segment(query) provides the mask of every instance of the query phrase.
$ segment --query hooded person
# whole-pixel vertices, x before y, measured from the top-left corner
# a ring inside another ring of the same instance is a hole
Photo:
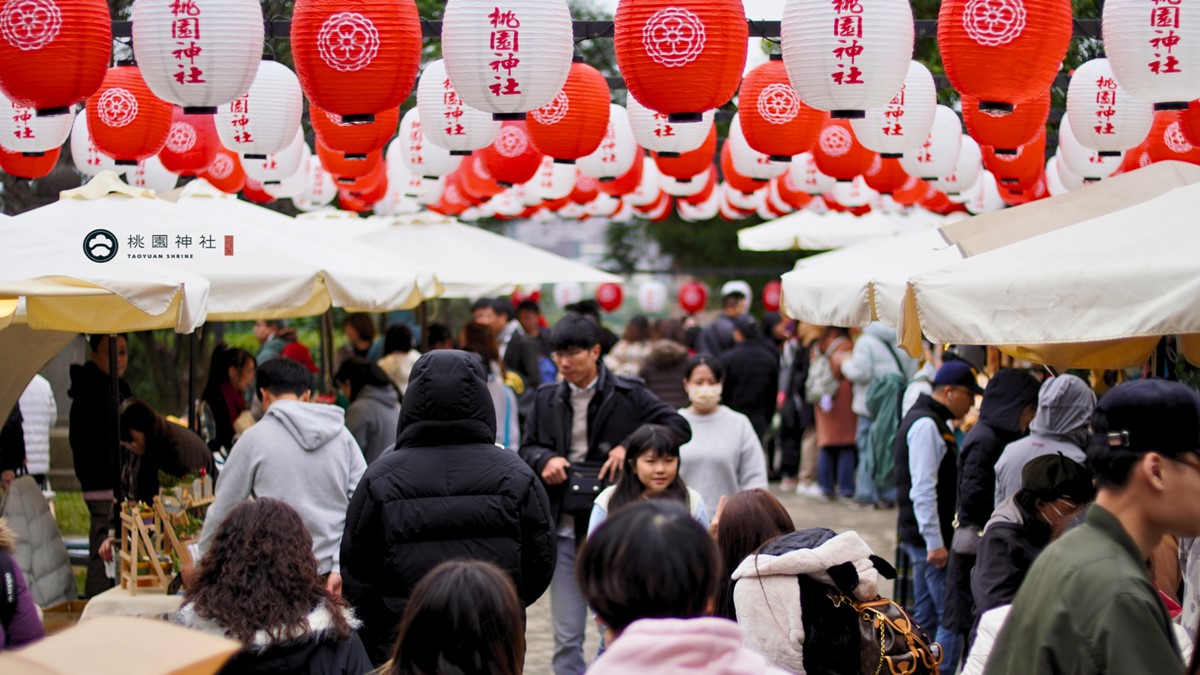
[[[496,445],[496,418],[482,363],[474,354],[450,350],[428,352],[415,363],[401,408],[395,451],[382,456],[368,468],[352,498],[346,516],[341,558],[345,594],[364,624],[361,634],[373,662],[381,665],[388,657],[396,631],[414,587],[430,570],[448,559],[474,559],[493,563],[511,576],[526,607],[543,595],[553,575],[556,549],[553,512],[540,480],[519,456]]]
[[[1081,464],[1088,460],[1085,451],[1091,440],[1089,426],[1097,401],[1096,395],[1084,380],[1073,375],[1065,374],[1050,379],[1043,383],[1039,392],[1037,412],[1030,425],[1030,435],[1007,445],[995,465],[995,483],[994,504],[996,508],[1021,488],[1021,470],[1031,460],[1040,456],[1059,453]]]

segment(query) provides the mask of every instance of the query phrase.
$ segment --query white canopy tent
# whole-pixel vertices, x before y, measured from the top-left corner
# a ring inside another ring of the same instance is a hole
[[[872,240],[898,236],[935,227],[945,221],[945,217],[923,210],[917,210],[907,214],[888,214],[874,210],[860,217],[841,212],[818,213],[808,210],[802,210],[774,220],[738,231],[738,249],[749,251],[804,250],[827,250],[836,249]]]
[[[1200,184],[1175,189],[1154,199],[912,276],[907,283],[899,329],[902,344],[909,353],[919,353],[922,334],[935,341],[998,345],[1014,355],[1062,367],[1117,368],[1144,363],[1162,335],[1179,335],[1182,351],[1193,363],[1200,363],[1200,239],[1194,215],[1200,200]]]

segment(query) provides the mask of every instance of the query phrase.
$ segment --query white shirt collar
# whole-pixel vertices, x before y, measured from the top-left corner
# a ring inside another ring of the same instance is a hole
[[[567,383],[572,394],[576,394],[584,392],[590,392],[595,390],[599,377],[599,371],[596,375],[585,387],[579,387],[569,382]]]

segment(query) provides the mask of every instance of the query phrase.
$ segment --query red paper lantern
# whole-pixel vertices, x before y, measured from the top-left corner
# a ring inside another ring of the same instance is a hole
[[[316,142],[317,155],[322,167],[335,176],[339,185],[344,185],[354,179],[365,175],[374,169],[377,164],[382,163],[382,151],[378,149],[370,152],[362,159],[347,157],[344,153],[334,150],[323,144],[321,140],[317,137]]]
[[[711,165],[716,152],[717,140],[716,125],[711,125],[709,133],[700,147],[694,150],[682,153],[675,157],[670,157],[657,153],[651,153],[660,172],[664,175],[681,180],[691,179],[706,170]]]
[[[166,141],[158,156],[164,167],[170,172],[185,176],[195,175],[209,166],[222,146],[216,128],[213,115],[186,115],[181,107],[173,107],[173,117]]]
[[[355,196],[351,194],[343,188],[338,190],[338,208],[343,211],[348,211],[356,213],[366,213],[371,211],[374,203],[370,203],[364,199]]]
[[[1050,93],[1048,89],[1039,96],[1029,101],[1021,103],[1009,114],[980,111],[978,99],[967,95],[962,95],[962,112],[968,132],[981,146],[991,146],[1000,154],[1015,152],[1017,148],[1033,139],[1046,123],[1051,105]]]
[[[720,155],[720,167],[725,182],[734,189],[745,194],[751,194],[765,187],[768,182],[753,179],[738,173],[733,165],[731,144],[725,143],[722,147]]]
[[[368,123],[348,124],[341,121],[341,116],[325,111],[310,103],[309,114],[315,135],[330,149],[344,153],[349,159],[362,158],[371,151],[383,148],[396,133],[400,117],[399,108],[388,109],[376,115],[374,120]]]
[[[607,133],[610,113],[610,96],[607,82],[600,72],[587,64],[575,62],[562,89],[550,103],[530,112],[527,117],[528,132],[538,150],[561,163],[570,163],[595,151]]]
[[[762,291],[762,303],[765,310],[776,313],[779,309],[782,296],[782,289],[781,282],[777,280],[773,280],[764,284]]]
[[[890,195],[903,188],[910,182],[911,176],[905,172],[899,158],[885,158],[878,156],[871,167],[863,176],[866,183],[870,188],[882,194]]]
[[[1016,105],[1045,94],[1058,72],[1069,45],[1073,29],[1071,0],[942,0],[939,13],[937,41],[946,74],[954,88],[977,99],[981,110],[1003,113],[1013,112]]]
[[[671,122],[699,121],[702,112],[720,107],[730,100],[738,88],[746,61],[748,26],[742,0],[620,0],[614,19],[615,48],[618,65],[631,95],[647,108],[669,115]]]
[[[0,169],[17,178],[33,180],[47,176],[53,169],[61,155],[61,147],[57,147],[36,156],[27,156],[19,152],[11,152],[0,145]]]
[[[771,180],[782,201],[794,210],[802,209],[808,206],[814,198],[794,182],[791,171]]]
[[[1147,139],[1140,144],[1126,151],[1123,161],[1118,173],[1127,173],[1149,165],[1153,162],[1149,154],[1149,140]]]
[[[587,204],[593,200],[599,195],[598,180],[585,174],[577,173],[575,187],[569,196],[569,199],[576,204],[583,205]]]
[[[700,312],[705,308],[707,301],[707,291],[703,285],[697,282],[690,282],[683,284],[680,288],[678,298],[680,307],[688,314],[694,314]]]
[[[620,308],[623,302],[623,291],[620,285],[615,283],[606,283],[601,285],[597,288],[595,298],[605,312],[613,312]]]
[[[1147,137],[1147,153],[1152,163],[1170,160],[1200,164],[1200,146],[1193,145],[1188,139],[1181,111],[1166,110],[1155,112],[1155,121]]]
[[[606,194],[619,197],[627,195],[635,191],[642,181],[644,170],[643,152],[639,148],[630,169],[623,175],[612,181],[601,181],[598,185],[599,190]]]
[[[454,173],[457,177],[460,185],[465,193],[474,199],[485,200],[501,193],[505,189],[497,181],[486,164],[481,153],[475,153],[465,159]]]
[[[241,166],[238,155],[232,151],[222,147],[217,152],[213,160],[199,175],[219,190],[228,194],[234,194],[242,190],[245,184],[246,178],[244,170]]]
[[[718,187],[717,175],[716,171],[708,171],[706,174],[705,182],[702,188],[693,195],[678,196],[677,201],[693,205],[699,205],[709,200],[713,193]]]
[[[101,85],[106,76],[112,47],[111,21],[108,4],[102,0],[8,0],[0,9],[0,88],[10,100],[36,109],[39,115],[69,114],[69,107],[92,95]]]
[[[272,203],[276,198],[264,190],[261,183],[247,176],[242,191],[242,196],[251,202],[262,205]]]
[[[891,198],[899,204],[906,206],[913,206],[924,197],[929,189],[929,184],[915,177],[911,177],[911,180],[902,188],[893,192]]]
[[[1200,100],[1190,102],[1187,109],[1180,112],[1181,129],[1191,144],[1195,146],[1200,145]]]
[[[386,163],[380,161],[374,168],[365,175],[355,178],[352,182],[344,183],[338,186],[349,194],[372,203],[381,199],[386,193],[387,186]],[[372,198],[367,198],[368,194],[374,196],[377,191],[382,193]]]
[[[808,151],[816,141],[821,129],[826,113],[804,104],[793,89],[782,61],[772,56],[771,60],[752,69],[743,80],[739,94],[739,114],[742,132],[748,145],[756,151],[768,155],[772,161],[791,161],[791,157]]]
[[[170,104],[154,96],[144,81],[136,65],[119,65],[109,69],[100,88],[87,101],[87,120],[89,133],[93,143],[103,153],[113,158],[118,166],[135,166],[137,162],[156,154],[163,148],[171,127],[173,108]]]
[[[376,114],[398,107],[408,96],[416,80],[421,57],[422,33],[418,11],[414,0],[363,0],[350,4],[336,0],[297,0],[293,10],[290,38],[293,60],[303,91],[312,103],[322,109],[342,116],[342,122],[356,123],[373,121]]]
[[[813,159],[818,170],[822,173],[843,182],[849,181],[868,170],[874,160],[875,154],[859,143],[849,120],[829,118],[825,123],[812,150]]]
[[[480,156],[492,177],[501,185],[509,186],[522,184],[534,178],[543,160],[543,155],[532,141],[527,126],[527,121],[505,121],[491,144],[476,154]],[[567,167],[563,168],[567,170],[574,170]]]
[[[987,146],[981,146],[985,168],[993,173],[999,186],[1013,190],[1023,190],[1033,187],[1044,171],[1046,137],[1044,128],[1033,140],[1021,146],[1015,154],[999,154]]]

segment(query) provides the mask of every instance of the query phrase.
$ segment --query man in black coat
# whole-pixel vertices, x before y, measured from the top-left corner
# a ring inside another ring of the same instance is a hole
[[[651,393],[641,380],[613,375],[601,362],[601,330],[597,323],[583,315],[572,313],[559,320],[552,332],[553,357],[563,381],[543,385],[536,390],[523,428],[521,455],[545,483],[557,521],[557,564],[551,589],[555,640],[554,668],[556,675],[576,675],[584,671],[583,646],[587,607],[574,578],[575,552],[586,536],[591,504],[570,510],[563,508],[563,498],[571,483],[567,472],[579,472],[588,466],[599,469],[599,478],[613,479],[625,461],[626,439],[643,424],[660,424],[673,431],[681,444],[691,439],[691,430],[685,419]]]
[[[762,336],[752,318],[744,315],[733,319],[734,328],[733,337],[735,346],[718,355],[726,370],[721,401],[728,407],[748,417],[760,441],[765,437],[775,411],[779,376],[779,353],[772,341]]]
[[[340,563],[345,597],[352,603],[364,625],[360,633],[374,664],[387,660],[398,625],[413,587],[428,571],[446,560],[465,559],[492,562],[510,574],[525,605],[531,605],[547,590],[555,568],[555,540],[553,514],[545,491],[534,472],[514,453],[496,445],[495,414],[483,365],[477,356],[460,351],[440,350],[423,355],[414,366],[401,410],[395,451],[378,458],[362,477],[349,504],[342,543]]]

